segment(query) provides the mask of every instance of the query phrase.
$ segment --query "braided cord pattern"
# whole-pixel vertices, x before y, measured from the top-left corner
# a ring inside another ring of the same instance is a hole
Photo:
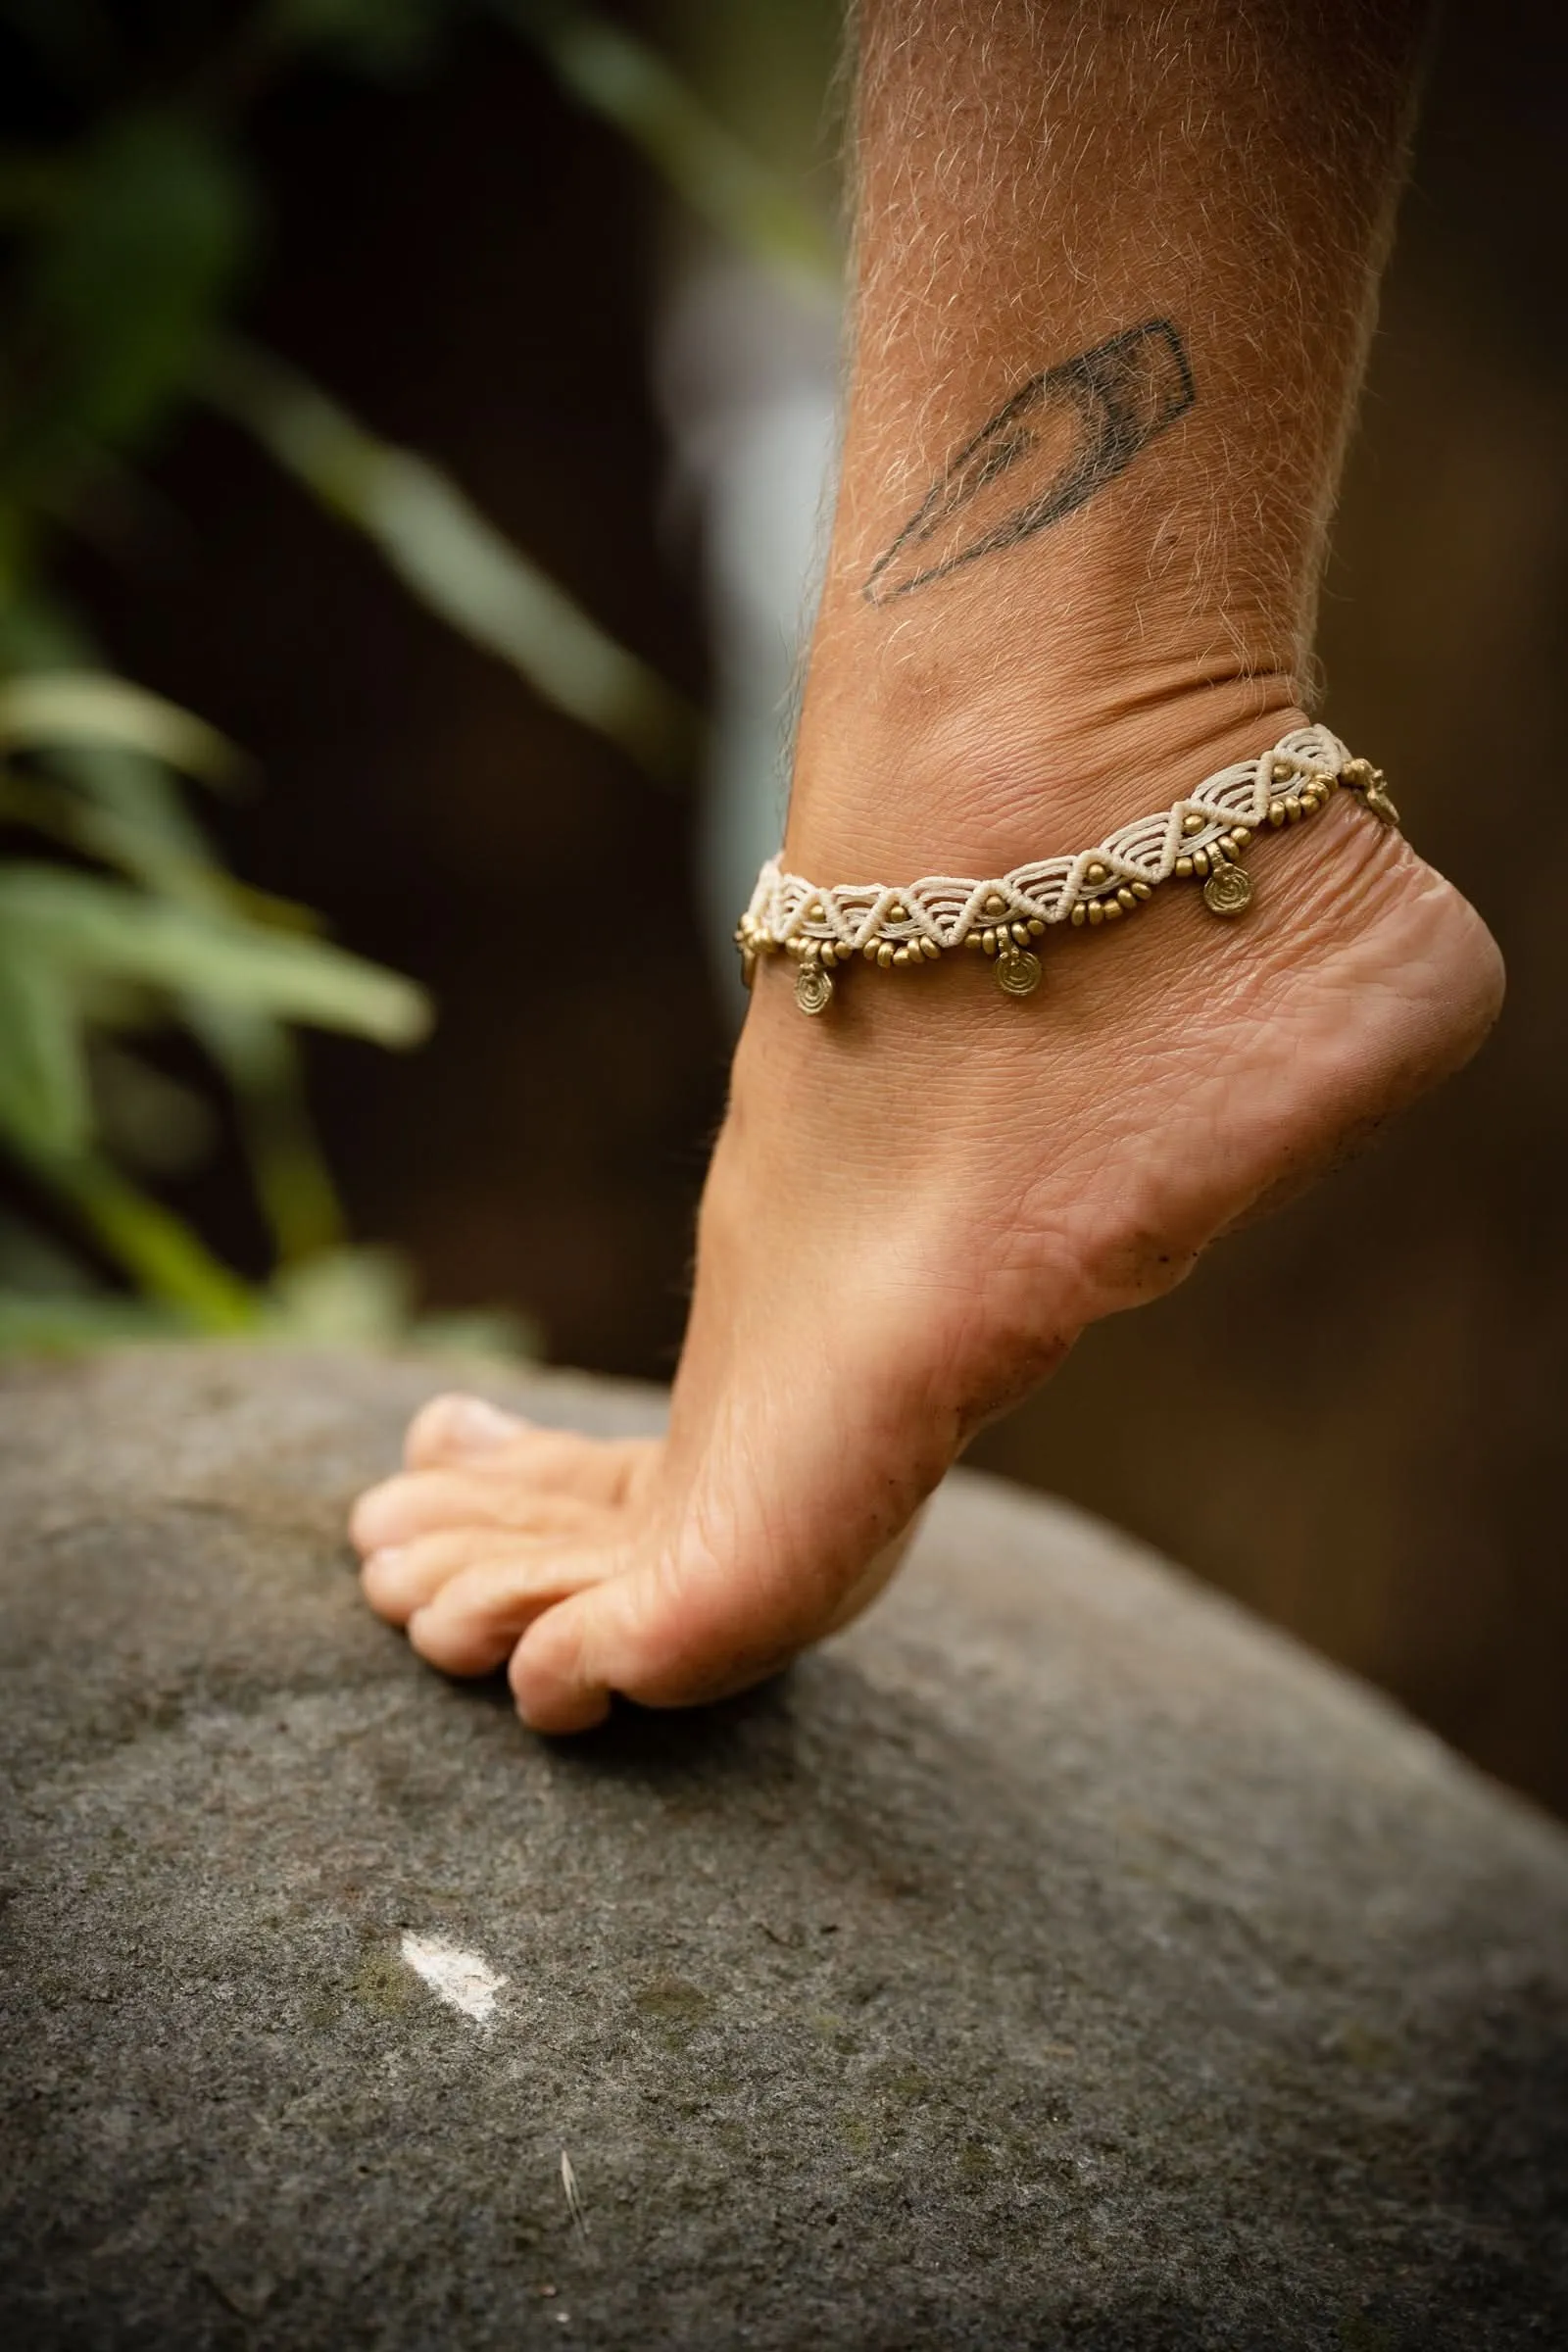
[[[1174,873],[1178,859],[1217,844],[1234,827],[1259,828],[1282,790],[1335,783],[1351,761],[1347,748],[1326,727],[1315,724],[1292,731],[1259,757],[1217,771],[1165,810],[1129,822],[1093,849],[1022,865],[994,880],[930,875],[906,887],[852,883],[824,889],[783,869],[777,858],[764,863],[742,926],[778,949],[795,942],[832,943],[841,954],[884,943],[896,948],[928,939],[940,951],[961,946],[972,933],[1013,920],[1056,925],[1069,920],[1075,907],[1101,899],[1119,885],[1154,887]]]

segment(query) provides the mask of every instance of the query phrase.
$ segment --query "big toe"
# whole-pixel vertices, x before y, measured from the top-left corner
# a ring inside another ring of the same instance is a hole
[[[826,1620],[808,1623],[742,1576],[683,1572],[678,1565],[663,1562],[625,1571],[550,1608],[535,1620],[513,1654],[508,1676],[520,1716],[537,1731],[555,1734],[584,1730],[604,1719],[613,1692],[658,1709],[698,1705],[735,1693],[778,1671],[817,1636],[833,1629]]]
[[[502,1409],[472,1394],[452,1391],[431,1398],[415,1416],[408,1429],[404,1449],[406,1466],[412,1470],[435,1467],[496,1452],[514,1443],[532,1426],[524,1418]]]

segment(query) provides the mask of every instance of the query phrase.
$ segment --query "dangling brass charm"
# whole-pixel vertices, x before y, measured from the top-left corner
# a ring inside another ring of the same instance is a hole
[[[999,952],[995,962],[999,989],[1011,997],[1022,998],[1032,994],[1042,979],[1042,967],[1038,957],[1032,951],[1014,948]]]
[[[1360,795],[1365,806],[1383,822],[1397,828],[1400,824],[1399,813],[1386,788],[1386,779],[1383,771],[1364,759],[1354,759],[1341,770],[1340,781]]]
[[[818,1015],[827,1009],[834,993],[834,980],[819,964],[803,962],[798,972],[795,988],[795,997],[799,1008],[808,1015]]]
[[[1253,896],[1253,886],[1250,875],[1240,864],[1227,862],[1216,866],[1209,874],[1203,886],[1203,901],[1212,913],[1226,918],[1240,915],[1247,909]]]

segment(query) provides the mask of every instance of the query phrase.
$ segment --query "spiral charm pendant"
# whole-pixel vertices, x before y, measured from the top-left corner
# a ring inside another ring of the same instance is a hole
[[[795,987],[795,1000],[801,1011],[808,1015],[818,1015],[827,1009],[834,993],[834,980],[819,964],[803,963],[798,972]]]
[[[1253,889],[1250,877],[1239,863],[1223,863],[1210,872],[1203,886],[1203,901],[1211,912],[1222,917],[1234,917],[1244,912],[1252,901]]]
[[[996,966],[998,987],[1004,993],[1015,998],[1028,997],[1039,985],[1043,974],[1039,957],[1030,950],[1016,950],[1010,953],[999,954]]]

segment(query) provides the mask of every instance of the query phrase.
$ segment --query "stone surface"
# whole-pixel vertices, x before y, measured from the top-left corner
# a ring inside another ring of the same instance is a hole
[[[1558,2345],[1568,2339],[1563,2225],[1568,1950],[1568,1841],[1381,1704],[1096,1523],[985,1481],[956,1477],[938,1500],[906,1575],[873,1616],[773,1688],[698,1718],[624,1717],[589,1740],[547,1747],[520,1729],[499,1689],[444,1685],[361,1607],[339,1527],[349,1493],[391,1462],[401,1420],[436,1381],[421,1363],[188,1350],[13,1373],[0,1382],[0,2339],[9,2347],[1336,2347],[1338,2352]],[[509,1388],[539,1418],[626,1427],[658,1409],[648,1396],[553,1379]]]

